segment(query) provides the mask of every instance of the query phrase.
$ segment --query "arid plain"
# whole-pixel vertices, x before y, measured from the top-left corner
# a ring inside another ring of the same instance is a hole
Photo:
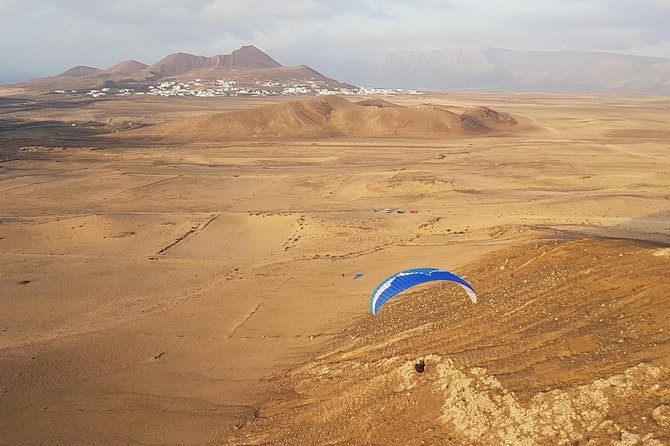
[[[281,107],[258,113],[251,108],[268,105],[323,111],[322,102],[291,105],[288,98],[135,98],[99,100],[24,98],[19,91],[1,90],[0,237],[0,444],[246,444],[661,445],[670,443],[670,99],[650,97],[502,94],[440,94],[370,98],[367,107],[424,107],[398,119],[413,132],[402,134],[341,102],[326,102],[347,117],[345,124],[319,123],[316,133],[283,131],[298,128]],[[376,317],[367,310],[370,293],[381,280],[405,268],[441,266],[463,276],[476,288],[480,302],[473,304],[452,284],[426,286],[389,302]],[[486,106],[519,124],[490,133],[431,134],[443,124],[427,127],[426,102],[442,117],[444,107],[459,115]],[[249,132],[219,113],[243,110],[243,122],[257,122]],[[416,373],[414,364],[423,358],[425,373]]]

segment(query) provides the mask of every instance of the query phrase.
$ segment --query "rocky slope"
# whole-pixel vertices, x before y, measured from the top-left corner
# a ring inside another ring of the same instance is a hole
[[[579,239],[536,243],[499,252],[467,268],[467,279],[478,289],[479,303],[473,305],[454,284],[436,285],[395,298],[376,315],[358,319],[325,347],[322,353],[274,380],[283,392],[260,408],[256,419],[241,419],[228,444],[346,444],[561,445],[661,445],[670,443],[670,314],[669,249],[626,241]],[[421,360],[425,365],[423,369],[415,367]],[[644,271],[633,277],[629,271]]]

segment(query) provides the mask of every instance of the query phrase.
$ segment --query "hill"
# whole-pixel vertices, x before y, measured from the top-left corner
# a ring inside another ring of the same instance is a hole
[[[472,305],[460,288],[451,284],[436,285],[393,299],[377,316],[360,317],[310,360],[275,378],[281,395],[255,410],[263,415],[243,422],[227,437],[230,444],[418,444],[499,445],[579,444],[657,445],[670,443],[670,386],[670,355],[666,347],[670,334],[670,300],[661,298],[669,292],[667,277],[668,249],[623,241],[582,239],[543,243],[502,250],[469,267],[468,278],[478,291],[479,303]],[[628,271],[643,268],[644,276],[630,277]],[[424,368],[414,367],[423,360]]]
[[[130,132],[134,136],[148,136],[169,141],[209,141],[225,139],[319,137],[345,136],[350,137],[370,137],[389,138],[393,137],[424,138],[462,137],[496,133],[512,133],[527,126],[511,116],[501,114],[483,106],[458,114],[440,105],[425,104],[409,107],[396,105],[386,101],[362,101],[358,103],[351,102],[339,97],[328,96],[254,108],[240,111],[214,114],[174,121]]]
[[[85,76],[91,76],[101,71],[100,69],[88,66],[75,66],[56,76],[58,78],[80,77]]]
[[[126,76],[135,74],[149,67],[142,63],[135,60],[126,60],[115,65],[103,71],[107,73],[112,74],[124,75]]]

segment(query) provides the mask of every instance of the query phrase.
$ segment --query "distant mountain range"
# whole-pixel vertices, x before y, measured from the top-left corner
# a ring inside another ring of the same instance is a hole
[[[15,85],[29,89],[46,91],[112,88],[117,89],[145,89],[160,82],[189,82],[198,79],[204,82],[223,80],[244,86],[253,86],[270,82],[285,84],[317,83],[330,88],[347,88],[351,86],[327,77],[304,65],[285,67],[254,46],[244,46],[230,54],[211,56],[198,56],[185,53],[172,54],[151,65],[132,60],[127,60],[105,69],[86,66],[76,66],[56,76],[23,82]]]
[[[330,62],[318,59],[311,60],[310,64],[318,70],[356,85],[433,90],[462,90],[528,92],[542,92],[646,94],[670,95],[670,59],[625,55],[611,53],[572,51],[522,51],[493,48],[475,49],[454,48],[430,51],[402,51],[373,53],[349,62]]]
[[[314,58],[311,63],[319,72],[305,65],[283,66],[267,54],[253,46],[244,46],[229,54],[206,57],[182,53],[171,54],[151,66],[134,60],[127,60],[105,69],[82,66],[73,67],[57,76],[24,82],[15,85],[37,91],[72,90],[105,88],[128,89],[146,89],[161,82],[191,82],[198,79],[212,84],[220,80],[234,83],[240,88],[276,84],[282,88],[310,84],[313,92],[322,87],[333,92],[353,86],[322,75],[321,72],[355,85],[372,87],[426,90],[465,90],[511,92],[602,93],[670,95],[670,59],[594,52],[568,51],[522,51],[493,48],[475,49],[447,49],[431,51],[405,51],[373,53],[349,62],[331,62]]]

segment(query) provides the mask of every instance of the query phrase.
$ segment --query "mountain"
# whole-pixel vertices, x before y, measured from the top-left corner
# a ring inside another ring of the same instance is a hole
[[[218,113],[173,121],[130,132],[135,136],[145,136],[171,141],[215,141],[224,139],[326,137],[341,136],[345,137],[412,138],[436,138],[510,134],[530,127],[526,122],[484,107],[478,107],[459,114],[440,105],[424,104],[409,107],[397,105],[387,101],[369,100],[354,102],[335,96],[327,96],[225,113]]]
[[[336,63],[312,63],[317,69],[326,70],[333,75],[358,85],[367,85],[379,87],[443,90],[468,90],[524,92],[590,92],[636,94],[670,94],[670,59],[581,51],[520,51],[495,48],[474,49],[452,48],[432,51],[402,51],[373,53],[352,61]]]
[[[146,91],[160,82],[192,82],[196,80],[206,81],[213,83],[218,80],[233,82],[240,88],[256,86],[270,82],[287,82],[294,84],[318,83],[324,87],[337,88],[346,88],[351,86],[327,77],[304,65],[284,67],[264,52],[249,44],[229,54],[210,56],[198,56],[181,52],[172,54],[151,65],[132,60],[123,61],[111,67],[103,69],[85,66],[74,67],[56,76],[33,80],[14,85],[29,90],[43,93],[57,90],[61,91],[68,90],[84,91],[103,88],[130,88],[140,91]]]
[[[126,60],[115,65],[103,71],[111,74],[128,75],[140,72],[149,66],[135,60]]]
[[[90,76],[95,74],[101,71],[100,69],[88,66],[76,66],[69,69],[57,76],[61,78],[66,77],[75,77]]]
[[[305,65],[285,66],[250,44],[225,55],[200,56],[184,53],[171,54],[150,66],[134,60],[125,61],[105,69],[83,66],[74,67],[56,76],[15,84],[29,90],[42,93],[57,90],[73,90],[84,91],[103,88],[130,89],[147,92],[149,88],[163,82],[178,82],[187,83],[202,79],[204,90],[216,88],[216,81],[234,82],[237,88],[255,88],[261,85],[282,84],[287,87],[310,84],[335,91],[352,86],[320,74],[326,72],[338,79],[344,79],[351,84],[374,87],[425,90],[469,90],[503,92],[536,92],[670,95],[670,59],[597,52],[571,51],[523,51],[494,48],[473,49],[455,48],[427,51],[376,52],[347,62],[331,62],[318,58],[310,58],[313,69]]]
[[[196,56],[185,53],[176,53],[168,56],[147,68],[148,72],[162,78],[163,77],[180,75],[196,69],[216,67],[240,67],[256,69],[263,68],[277,68],[283,66],[269,56],[255,47],[251,45],[249,46],[244,46],[230,54],[213,56],[209,57],[203,56]]]

